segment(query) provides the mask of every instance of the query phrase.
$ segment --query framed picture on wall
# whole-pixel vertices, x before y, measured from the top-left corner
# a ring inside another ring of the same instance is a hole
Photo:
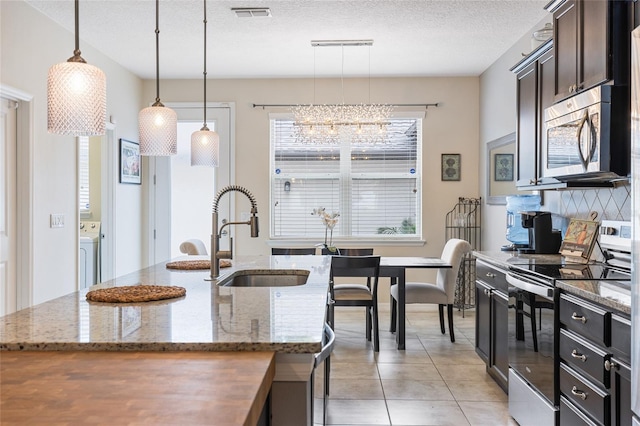
[[[514,177],[514,154],[496,153],[494,156],[494,168],[495,166],[494,179],[496,181],[513,181]]]
[[[120,139],[120,183],[127,184],[141,184],[141,169],[140,150],[139,143],[134,142],[123,139]]]
[[[441,162],[442,174],[441,181],[461,181],[461,154],[442,154]]]

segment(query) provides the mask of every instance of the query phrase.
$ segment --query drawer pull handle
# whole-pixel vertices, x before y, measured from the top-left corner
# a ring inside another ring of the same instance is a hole
[[[571,390],[572,394],[582,399],[582,400],[586,400],[587,398],[587,393],[583,391],[577,390],[579,389],[575,386],[573,386]]]
[[[484,289],[484,293],[486,296],[490,296],[490,292],[491,294],[490,290],[486,289]]]
[[[495,278],[496,276],[497,275],[490,272],[487,272],[486,275],[486,277],[491,278]]]
[[[583,362],[586,362],[587,357],[586,356],[586,355],[578,353],[579,352],[575,349],[574,349],[571,354],[573,358],[575,358],[579,359]]]
[[[610,371],[618,367],[616,363],[612,361],[608,360],[606,360],[604,364],[604,367],[606,371]]]
[[[572,319],[577,321],[581,321],[584,325],[587,321],[587,320],[585,316],[581,316],[579,315],[575,312],[573,312],[571,316]]]

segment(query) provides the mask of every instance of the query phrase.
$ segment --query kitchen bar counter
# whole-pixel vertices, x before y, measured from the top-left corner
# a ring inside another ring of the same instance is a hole
[[[186,288],[186,297],[154,302],[120,304],[87,302],[85,289],[0,318],[0,350],[149,351],[270,351],[293,354],[309,354],[321,352],[330,263],[330,256],[238,256],[232,262],[232,267],[221,269],[220,282],[238,270],[302,269],[310,271],[307,283],[302,286],[249,288],[235,287],[221,287],[205,279],[209,277],[209,270],[195,271],[168,270],[163,263],[91,287],[91,289],[140,284],[174,285]]]
[[[66,352],[17,352],[3,353],[0,365],[0,410],[3,424],[178,424],[255,425],[259,419],[268,396],[275,373],[274,353],[258,353],[164,352],[160,353],[118,352]]]

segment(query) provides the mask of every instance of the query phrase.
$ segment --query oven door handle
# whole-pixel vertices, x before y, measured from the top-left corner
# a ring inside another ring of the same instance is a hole
[[[517,288],[534,294],[542,297],[549,298],[549,299],[553,298],[553,288],[547,286],[543,284],[534,283],[524,279],[515,276],[507,272],[506,277],[506,281],[513,286]]]

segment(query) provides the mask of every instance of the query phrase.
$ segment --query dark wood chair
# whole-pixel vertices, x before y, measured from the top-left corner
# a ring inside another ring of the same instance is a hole
[[[315,247],[311,248],[271,248],[271,255],[315,255],[316,251]]]
[[[354,256],[369,256],[373,255],[373,248],[338,248],[333,252],[326,248],[322,248],[321,253],[323,255],[331,255]]]
[[[377,292],[380,264],[380,256],[345,256],[341,255],[331,257],[330,284],[330,293],[331,301],[329,307],[329,324],[333,330],[335,326],[334,319],[334,306],[361,306],[366,308],[366,337],[369,342],[373,339],[374,351],[379,353],[379,336]],[[340,277],[360,278],[367,282],[360,284],[356,283],[342,284],[335,283],[335,279]]]

